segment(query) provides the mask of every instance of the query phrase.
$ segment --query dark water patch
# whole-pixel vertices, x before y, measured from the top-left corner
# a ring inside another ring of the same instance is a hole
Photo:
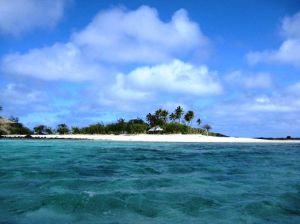
[[[298,216],[300,217],[300,193],[299,191],[297,192],[292,192],[286,193],[280,196],[281,200],[281,202],[280,204],[283,210],[287,212],[288,214]]]

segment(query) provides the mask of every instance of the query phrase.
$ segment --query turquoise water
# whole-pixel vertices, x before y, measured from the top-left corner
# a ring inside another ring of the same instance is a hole
[[[49,140],[34,141],[0,140],[0,224],[36,223],[176,223],[300,223],[300,144],[254,144],[212,143],[208,144],[126,143],[87,141]]]

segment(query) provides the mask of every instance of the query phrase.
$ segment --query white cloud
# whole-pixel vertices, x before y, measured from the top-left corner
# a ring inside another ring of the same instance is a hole
[[[237,70],[225,76],[225,80],[228,84],[236,87],[236,85],[244,87],[247,89],[259,89],[257,88],[264,89],[271,88],[273,84],[272,79],[270,74],[266,72],[261,72],[255,73],[253,74],[244,72],[240,70]]]
[[[129,87],[133,89],[156,92],[156,91],[168,93],[187,94],[196,96],[205,95],[210,95],[219,94],[222,90],[221,86],[218,80],[215,72],[210,72],[206,66],[202,66],[198,67],[191,64],[185,63],[179,60],[174,60],[172,63],[156,65],[152,67],[143,67],[137,68],[126,75],[122,74],[118,74],[118,80],[122,80],[121,84],[124,88]]]
[[[289,17],[285,17],[282,22],[282,35],[287,37],[290,38],[300,38],[300,12],[299,12],[294,15],[295,16]]]
[[[100,12],[84,30],[73,35],[72,40],[75,43],[89,55],[98,60],[116,63],[137,63],[156,63],[165,61],[173,58],[192,53],[207,54],[208,48],[208,40],[202,33],[198,25],[189,19],[186,11],[183,8],[175,12],[172,18],[169,22],[165,22],[161,21],[156,10],[147,6],[142,6],[134,11],[127,11],[120,9],[116,9]]]
[[[119,73],[116,78],[115,83],[105,91],[101,91],[99,98],[99,103],[106,105],[120,105],[120,101],[127,105],[138,102],[152,101],[156,101],[155,104],[158,105],[162,102],[166,102],[168,100],[168,96],[179,97],[193,98],[199,96],[216,95],[222,93],[222,86],[219,80],[216,72],[210,72],[206,66],[195,66],[191,64],[183,62],[179,60],[175,60],[170,63],[156,65],[151,67],[147,66],[139,67],[135,69],[127,74]]]
[[[184,58],[191,57],[195,54],[206,54],[209,48],[209,44],[207,38],[203,36],[202,32],[197,24],[189,20],[186,11],[181,9],[174,13],[171,21],[165,22],[161,21],[155,9],[145,6],[143,6],[133,11],[127,11],[120,9],[115,9],[99,12],[90,24],[84,29],[72,35],[69,42],[65,43],[57,43],[48,47],[37,49],[33,49],[24,54],[17,53],[6,55],[2,60],[2,69],[7,73],[33,77],[46,80],[63,80],[76,81],[89,80],[106,75],[106,77],[111,75],[112,71],[121,70],[125,66],[134,66],[142,64],[147,64],[160,63],[172,60],[175,58]]]
[[[24,76],[28,76],[36,78],[50,81],[55,80],[68,80],[75,81],[92,80],[104,71],[101,66],[95,63],[92,63],[84,58],[81,51],[77,47],[71,43],[66,44],[56,44],[51,47],[30,50],[28,53],[23,55],[18,53],[10,54],[3,58],[2,62],[3,70],[8,73],[12,74],[16,74]]]
[[[0,0],[0,33],[5,33],[10,34],[17,35],[35,28],[52,27],[56,25],[63,15],[64,8],[67,0],[5,0]]]
[[[285,39],[281,46],[276,50],[272,50],[253,52],[248,53],[247,57],[249,64],[255,64],[263,62],[272,63],[279,63],[290,64],[296,67],[300,68],[300,12],[293,16],[284,18],[282,23],[281,32]]]

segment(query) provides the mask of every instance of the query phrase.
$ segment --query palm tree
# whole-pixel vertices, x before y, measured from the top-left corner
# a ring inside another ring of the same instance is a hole
[[[176,119],[176,115],[173,113],[172,112],[169,116],[169,118],[173,123]]]
[[[175,109],[175,114],[176,118],[180,123],[181,119],[181,118],[184,112],[182,107],[180,106],[179,106]]]
[[[150,125],[152,115],[153,114],[149,113],[146,115],[146,120]]]
[[[185,115],[184,117],[185,121],[189,123],[189,125],[194,117],[194,112],[192,111],[188,111]]]
[[[52,128],[48,127],[45,129],[46,134],[51,135],[52,135],[54,131],[53,132]]]
[[[117,121],[118,124],[121,124],[125,123],[125,119],[121,118],[120,117]]]
[[[48,128],[44,125],[39,125],[33,128],[34,132],[34,134],[41,135],[45,134],[45,129]]]
[[[167,123],[168,116],[168,112],[167,110],[159,109],[157,110],[156,110],[154,114],[155,118],[156,122],[155,120],[156,125],[163,125]]]
[[[64,124],[59,124],[57,127],[57,132],[60,134],[68,134],[70,130],[69,129],[67,125],[63,123]]]
[[[149,112],[146,116],[146,119],[148,123],[150,126],[151,127],[153,127],[159,124],[156,123],[158,123],[157,118],[157,116],[150,113]]]
[[[119,119],[118,119],[116,124],[117,126],[118,131],[122,133],[125,133],[126,129],[126,124],[125,119],[121,118]]]
[[[202,121],[199,117],[196,122],[197,122],[198,126],[200,126],[202,122]]]
[[[160,116],[161,114],[161,119],[165,122],[163,123],[167,123],[168,116],[169,112],[166,110],[162,110]]]
[[[156,116],[159,117],[163,110],[160,108],[156,110],[155,113]]]
[[[3,106],[0,106],[0,110],[1,112],[3,108],[1,107]]]
[[[208,137],[209,131],[210,129],[211,131],[212,127],[210,125],[206,124],[202,127],[206,130],[207,135]]]
[[[153,126],[153,115],[150,113],[149,112],[146,116],[146,120],[151,127]]]

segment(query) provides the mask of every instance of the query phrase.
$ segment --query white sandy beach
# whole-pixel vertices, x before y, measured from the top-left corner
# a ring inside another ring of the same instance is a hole
[[[68,135],[32,135],[33,138],[59,139],[84,139],[91,140],[114,141],[122,141],[145,142],[178,142],[195,143],[200,142],[198,143],[205,142],[221,142],[244,143],[300,143],[300,140],[267,140],[250,138],[234,137],[218,137],[208,136],[196,134],[168,134],[160,135],[162,134],[156,135],[143,134],[133,135],[88,135],[80,134],[76,135],[70,134]],[[4,135],[4,137],[11,138],[26,137],[23,135]]]

